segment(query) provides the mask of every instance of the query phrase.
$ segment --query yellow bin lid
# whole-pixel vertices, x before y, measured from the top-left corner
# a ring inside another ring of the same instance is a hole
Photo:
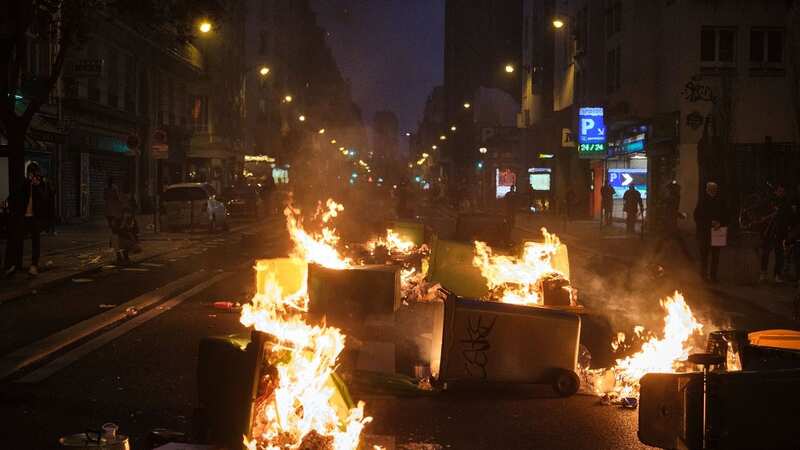
[[[800,350],[800,331],[779,329],[765,330],[748,333],[748,338],[751,344],[757,346],[770,347],[794,350]]]

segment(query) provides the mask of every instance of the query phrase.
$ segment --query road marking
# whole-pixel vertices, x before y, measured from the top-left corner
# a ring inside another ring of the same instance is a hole
[[[127,267],[129,268],[125,268],[121,269],[124,271],[133,272],[149,272],[149,269],[145,268],[133,268]]]
[[[150,263],[144,262],[146,263],[141,263],[138,265],[149,267],[164,267],[164,264],[156,263]]]
[[[178,292],[208,276],[208,271],[201,270],[185,276],[154,290],[139,296],[119,306],[71,326],[4,356],[0,360],[0,381],[21,369],[39,361],[56,352],[127,317],[126,310],[131,307],[141,310]]]
[[[88,278],[74,278],[73,277],[72,282],[77,283],[87,283],[92,282],[95,280]]]
[[[223,272],[166,301],[162,304],[145,312],[98,336],[57,358],[51,362],[35,370],[15,382],[22,383],[38,383],[101,347],[150,320],[174,308],[187,299],[201,292],[211,286],[234,274],[234,272]]]

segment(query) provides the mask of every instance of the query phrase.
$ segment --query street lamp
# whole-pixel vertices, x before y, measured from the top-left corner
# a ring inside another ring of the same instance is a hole
[[[488,151],[489,150],[485,147],[481,147],[480,149],[479,147],[479,152],[482,154],[486,154]]]
[[[319,129],[318,133],[321,134],[325,134],[326,131],[325,128],[320,128],[322,129]]]
[[[270,70],[268,67],[264,66],[263,66],[259,68],[259,73],[261,76],[265,76],[269,74]]]
[[[448,138],[444,135],[442,135],[438,138],[443,141],[447,139]]]
[[[330,141],[331,145],[335,145],[337,142],[337,140],[335,139],[331,139]]]
[[[207,20],[203,20],[198,26],[200,32],[204,34],[205,34],[209,33],[212,29],[212,24]]]
[[[293,97],[290,95],[286,95],[284,98],[284,102],[289,103],[291,103],[293,101]]]
[[[515,71],[515,67],[511,64],[506,64],[505,67],[505,72],[510,74],[514,72]]]
[[[450,128],[451,131],[455,132],[457,129],[458,128],[454,125],[453,124]]]
[[[464,109],[469,109],[471,108],[471,104],[469,102],[465,102],[463,105]]]
[[[552,26],[556,29],[562,29],[565,25],[565,21],[561,18],[555,17],[552,21]]]
[[[298,120],[301,122],[305,122],[306,118],[304,115],[299,115]]]
[[[434,150],[436,150],[438,148],[437,145],[432,145],[432,147],[430,147]]]

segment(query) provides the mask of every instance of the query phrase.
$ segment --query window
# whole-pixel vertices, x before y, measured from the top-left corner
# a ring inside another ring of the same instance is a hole
[[[704,66],[735,66],[736,44],[736,29],[727,27],[704,27],[701,29],[700,50],[700,59]]]
[[[115,48],[109,46],[107,49],[107,103],[111,108],[119,108],[119,88],[118,53]]]
[[[619,46],[609,51],[607,55],[606,66],[606,77],[607,93],[613,93],[620,89],[621,85],[621,52]]]
[[[622,5],[621,1],[607,1],[605,11],[606,37],[610,37],[622,30]]]
[[[783,63],[784,54],[784,31],[780,29],[753,28],[750,32],[750,61],[752,65],[771,64],[775,64],[779,65]]]

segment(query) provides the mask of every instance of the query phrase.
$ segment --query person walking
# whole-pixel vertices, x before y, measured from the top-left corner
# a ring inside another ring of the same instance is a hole
[[[601,225],[610,225],[612,222],[613,204],[613,200],[615,193],[615,189],[611,186],[610,181],[607,181],[605,185],[602,186],[601,191],[601,207],[602,211],[601,220]]]
[[[793,211],[783,185],[776,185],[771,202],[771,213],[764,218],[766,225],[762,231],[761,258],[761,267],[760,282],[768,282],[768,269],[771,253],[775,254],[774,277],[774,283],[782,283],[785,255],[784,249],[793,221]]]
[[[39,272],[38,268],[40,255],[40,238],[42,222],[47,217],[47,200],[38,164],[31,162],[26,169],[26,178],[22,185],[11,191],[7,201],[9,210],[9,235],[6,250],[5,265],[5,276],[9,277],[22,267],[24,248],[24,239],[27,234],[31,235],[32,248],[31,263],[28,272],[31,276],[36,276]]]
[[[116,232],[118,240],[117,262],[124,264],[130,264],[130,259],[129,255],[138,253],[142,250],[139,241],[139,231],[138,224],[136,220],[136,204],[127,186],[119,193],[119,197],[121,208],[121,217],[117,220]]]
[[[727,225],[728,221],[727,213],[723,202],[719,195],[718,185],[714,182],[707,182],[705,191],[698,202],[694,211],[694,219],[696,226],[697,241],[700,257],[700,274],[702,279],[714,282],[718,281],[717,274],[719,262],[720,246],[712,246],[711,237],[712,230],[716,230]]]
[[[628,189],[623,196],[623,209],[626,214],[626,233],[635,233],[635,225],[639,215],[643,210],[643,201],[640,193],[633,185],[629,185]]]
[[[121,223],[123,212],[123,203],[119,189],[115,183],[113,177],[108,176],[104,193],[105,215],[111,236],[110,239],[110,247],[114,249],[116,257],[118,263],[124,261],[120,252],[118,231]]]

